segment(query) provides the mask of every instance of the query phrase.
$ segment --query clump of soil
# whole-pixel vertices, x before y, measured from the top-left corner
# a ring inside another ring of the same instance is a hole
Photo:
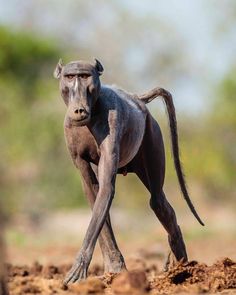
[[[158,276],[153,280],[152,285],[152,289],[157,290],[161,294],[171,293],[186,292],[202,293],[209,292],[218,292],[227,289],[236,289],[236,263],[228,258],[222,260],[217,262],[211,266],[194,261],[183,263],[178,263],[167,272]]]
[[[210,266],[194,261],[184,263],[182,262],[178,263],[166,272],[161,272],[156,268],[152,266],[147,266],[146,261],[138,261],[137,267],[133,266],[133,270],[114,275],[109,273],[102,275],[102,267],[95,265],[91,267],[88,279],[78,284],[72,284],[67,287],[63,286],[62,282],[63,278],[71,265],[61,265],[57,266],[53,265],[43,265],[36,263],[31,266],[19,266],[7,265],[8,283],[10,293],[15,295],[22,294],[82,294],[145,294],[149,292],[152,294],[187,293],[213,293],[225,290],[232,290],[236,291],[236,262],[226,258]]]
[[[124,272],[116,276],[112,282],[111,286],[111,290],[116,294],[143,294],[150,290],[150,286],[145,272],[143,271],[133,271],[129,272]]]

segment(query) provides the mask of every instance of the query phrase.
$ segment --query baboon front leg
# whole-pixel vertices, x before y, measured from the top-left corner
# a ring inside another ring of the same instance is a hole
[[[98,192],[93,208],[92,217],[87,230],[81,249],[78,254],[75,262],[71,269],[67,275],[64,281],[65,284],[72,283],[79,281],[87,277],[87,270],[91,260],[98,237],[101,231],[106,219],[111,205],[115,190],[115,183],[117,168],[117,163],[118,161],[117,156],[119,153],[112,148],[112,152],[108,152],[111,150],[107,150],[101,155],[98,168],[99,182],[99,188]]]
[[[158,195],[156,194],[152,194],[150,202],[150,205],[156,215],[168,233],[168,239],[170,247],[174,255],[177,260],[178,261],[182,259],[187,262],[187,255],[185,246],[180,228],[177,223],[176,216],[174,211],[170,204],[168,202],[163,191],[162,193]]]
[[[104,261],[104,271],[106,272],[117,273],[121,271],[126,268],[124,259],[118,247],[112,228],[109,213],[99,236],[99,243],[102,253]],[[89,163],[84,160],[80,160],[80,167],[85,194],[89,202],[92,209],[94,205],[96,198],[98,192],[99,186],[97,178],[97,172],[95,166],[93,169]]]

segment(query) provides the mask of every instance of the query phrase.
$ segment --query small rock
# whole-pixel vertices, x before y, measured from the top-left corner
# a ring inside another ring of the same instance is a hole
[[[114,279],[111,286],[112,291],[116,294],[142,294],[148,291],[149,289],[149,284],[146,275],[144,271],[132,271],[130,272],[123,272],[118,275]]]
[[[84,280],[79,283],[72,284],[68,286],[68,289],[73,292],[75,292],[79,294],[100,294],[104,293],[105,286],[103,282],[99,279],[95,277],[90,277],[85,280]]]

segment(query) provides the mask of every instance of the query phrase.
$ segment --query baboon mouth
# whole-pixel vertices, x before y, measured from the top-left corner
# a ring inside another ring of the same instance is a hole
[[[74,120],[75,119],[71,120],[72,127],[73,126],[80,126],[84,125],[89,122],[90,118],[90,116],[88,116],[82,119]]]

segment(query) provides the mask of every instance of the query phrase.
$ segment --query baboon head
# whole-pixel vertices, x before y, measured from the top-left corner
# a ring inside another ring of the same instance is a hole
[[[60,89],[61,95],[64,101],[67,106],[67,111],[65,120],[71,125],[76,126],[83,126],[89,123],[91,116],[92,107],[94,106],[99,95],[100,89],[100,81],[99,77],[103,71],[103,67],[99,61],[95,59],[94,63],[91,63],[83,61],[73,61],[63,66],[61,59],[58,63],[54,72],[54,77],[60,80]]]

